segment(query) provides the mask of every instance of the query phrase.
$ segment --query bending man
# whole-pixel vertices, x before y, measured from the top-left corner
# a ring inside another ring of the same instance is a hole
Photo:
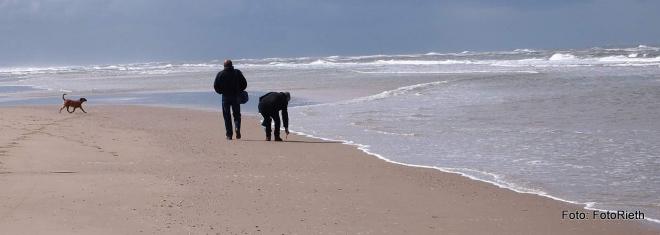
[[[273,120],[275,124],[274,134],[275,138],[274,141],[283,141],[280,137],[280,119],[279,112],[282,111],[282,119],[286,134],[289,135],[288,122],[288,113],[287,111],[288,103],[290,100],[290,96],[289,92],[271,92],[264,95],[259,98],[259,102],[258,109],[264,119],[262,124],[266,129],[266,140],[269,141],[271,140],[271,120]]]

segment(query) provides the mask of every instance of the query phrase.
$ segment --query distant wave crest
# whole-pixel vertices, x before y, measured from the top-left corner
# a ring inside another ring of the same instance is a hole
[[[272,68],[291,69],[305,68],[314,69],[334,68],[363,73],[382,73],[386,74],[407,73],[464,73],[485,71],[490,72],[517,72],[506,68],[515,67],[549,68],[556,67],[607,66],[660,66],[660,48],[647,45],[618,48],[604,48],[596,47],[588,49],[558,50],[539,50],[526,48],[509,51],[480,52],[466,51],[458,53],[447,53],[431,52],[419,54],[342,56],[282,58],[242,59],[234,60],[237,67],[268,69]],[[77,66],[25,67],[0,68],[0,74],[24,76],[46,74],[93,73],[158,75],[182,72],[207,71],[222,69],[221,60],[212,60],[207,62],[195,63],[156,62],[144,63]]]

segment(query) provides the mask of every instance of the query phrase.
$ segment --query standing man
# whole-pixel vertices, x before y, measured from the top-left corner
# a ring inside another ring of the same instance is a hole
[[[275,141],[283,141],[280,137],[280,120],[279,111],[282,111],[282,119],[286,134],[289,135],[288,122],[288,113],[287,111],[288,103],[290,100],[290,92],[269,92],[259,98],[259,102],[258,109],[262,115],[264,119],[262,124],[266,129],[266,140],[269,141],[271,140],[271,119],[274,121],[275,125],[274,133]]]
[[[245,78],[240,70],[234,69],[233,64],[231,60],[224,60],[224,69],[217,74],[214,83],[214,88],[217,93],[222,95],[222,107],[223,115],[226,131],[226,139],[231,140],[233,136],[231,115],[230,111],[233,112],[236,136],[237,140],[241,138],[240,128],[241,120],[239,94],[246,89],[247,83]]]

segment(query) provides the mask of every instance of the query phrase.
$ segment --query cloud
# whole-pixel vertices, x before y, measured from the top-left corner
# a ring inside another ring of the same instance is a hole
[[[355,1],[343,0],[328,1],[320,0],[226,0],[222,1],[202,0],[191,1],[171,0],[0,0],[0,64],[128,62],[150,60],[202,60],[229,57],[275,57],[312,55],[408,53],[434,51],[491,50],[519,48],[585,47],[625,43],[658,43],[660,31],[653,22],[660,22],[660,1],[577,0],[573,1],[491,0],[416,0],[406,1],[372,0]]]

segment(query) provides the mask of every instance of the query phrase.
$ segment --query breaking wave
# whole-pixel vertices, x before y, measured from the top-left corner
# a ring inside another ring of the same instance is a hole
[[[264,68],[345,68],[359,71],[363,73],[392,73],[396,72],[411,73],[417,72],[426,73],[439,73],[487,71],[492,72],[506,72],[507,67],[565,67],[588,66],[660,66],[660,48],[647,45],[639,45],[634,47],[618,48],[602,48],[596,47],[583,50],[555,50],[516,49],[511,51],[477,52],[466,51],[458,53],[447,53],[431,52],[419,54],[342,56],[338,55],[323,57],[275,58],[251,59],[239,59],[235,60],[237,67]],[[78,66],[22,67],[0,68],[0,75],[27,75],[93,73],[158,75],[182,72],[207,71],[223,68],[220,60],[212,60],[207,62],[195,63],[158,62],[123,64]],[[378,70],[388,66],[395,66],[393,70]],[[504,69],[491,69],[498,66]]]

